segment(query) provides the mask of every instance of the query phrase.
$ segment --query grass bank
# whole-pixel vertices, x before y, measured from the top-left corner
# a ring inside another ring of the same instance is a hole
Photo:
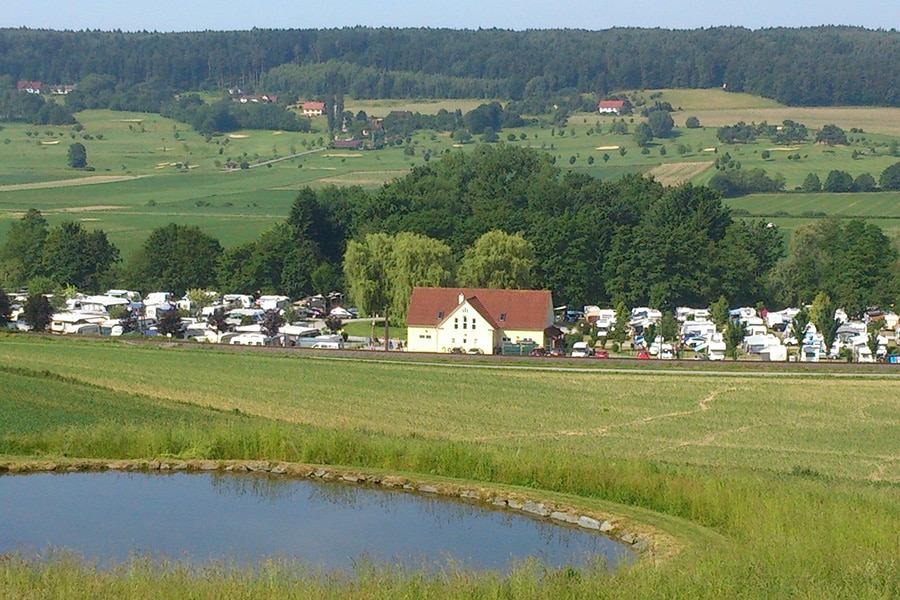
[[[565,495],[588,507],[619,510],[678,538],[684,549],[672,559],[645,562],[609,577],[600,572],[548,572],[532,564],[507,578],[459,572],[431,576],[366,565],[351,574],[318,574],[284,563],[264,563],[254,570],[234,570],[224,566],[197,570],[175,565],[161,569],[137,560],[105,574],[63,556],[39,563],[16,555],[0,558],[0,589],[14,597],[229,597],[704,598],[741,597],[889,598],[900,594],[900,440],[900,380],[842,380],[814,377],[768,378],[740,376],[465,369],[451,366],[311,360],[306,355],[227,352],[209,348],[141,346],[28,336],[2,336],[0,342],[0,451],[6,460],[34,458],[185,458],[284,460],[444,477],[476,485],[514,486],[532,493]]]

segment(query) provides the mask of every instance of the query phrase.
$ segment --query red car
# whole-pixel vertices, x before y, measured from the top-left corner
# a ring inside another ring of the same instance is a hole
[[[604,359],[609,358],[609,356],[608,352],[604,349],[598,349],[594,351],[593,357],[599,359]]]
[[[641,350],[637,353],[636,358],[639,359],[645,360],[650,359],[650,355],[648,351],[646,350]]]

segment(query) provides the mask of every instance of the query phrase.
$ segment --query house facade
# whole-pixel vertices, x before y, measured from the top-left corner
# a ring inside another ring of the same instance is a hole
[[[598,105],[598,112],[602,114],[611,114],[620,115],[624,111],[625,101],[619,100],[601,100]]]
[[[311,117],[318,117],[323,115],[324,113],[325,104],[323,102],[310,101],[304,102],[301,106],[301,111],[304,116]]]
[[[19,80],[16,87],[18,91],[23,91],[27,93],[36,94],[41,94],[43,86],[40,81],[33,81]]]
[[[407,342],[408,350],[416,352],[449,352],[454,349],[493,354],[505,344],[517,344],[531,342],[542,347],[547,343],[547,330],[552,328],[554,319],[551,292],[546,290],[511,290],[464,288],[429,288],[417,287],[412,291],[407,320],[408,329]]]

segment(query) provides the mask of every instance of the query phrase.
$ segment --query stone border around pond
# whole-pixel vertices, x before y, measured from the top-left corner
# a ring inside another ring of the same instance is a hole
[[[672,543],[667,544],[661,540],[665,535],[648,527],[636,527],[617,517],[593,511],[582,511],[569,506],[538,500],[527,494],[501,493],[496,489],[443,482],[431,483],[409,476],[368,474],[358,470],[349,470],[298,463],[271,461],[223,460],[141,460],[49,462],[28,461],[0,463],[0,473],[19,474],[38,472],[135,471],[183,472],[187,471],[214,472],[263,473],[310,479],[332,480],[356,484],[367,484],[441,496],[454,497],[487,505],[491,507],[511,510],[597,532],[628,545],[644,559],[672,553],[665,552],[661,546],[677,546]]]

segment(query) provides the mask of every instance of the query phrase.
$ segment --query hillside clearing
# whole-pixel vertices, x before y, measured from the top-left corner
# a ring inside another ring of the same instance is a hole
[[[676,186],[690,180],[702,173],[714,164],[713,160],[703,162],[681,163],[673,163],[663,164],[653,168],[647,173],[664,186]]]

